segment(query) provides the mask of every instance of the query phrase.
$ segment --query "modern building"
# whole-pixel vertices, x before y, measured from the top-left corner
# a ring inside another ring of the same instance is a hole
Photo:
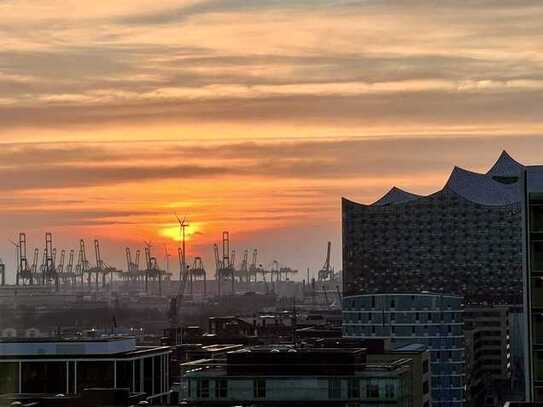
[[[412,395],[413,365],[410,358],[399,358],[389,362],[368,363],[366,349],[354,348],[331,348],[258,347],[231,352],[222,360],[202,360],[190,362],[182,365],[184,379],[180,388],[180,400],[188,405],[195,406],[216,406],[246,405],[287,406],[415,406]]]
[[[469,405],[474,407],[483,406],[502,406],[512,392],[511,383],[512,362],[511,351],[510,313],[508,306],[473,306],[465,306],[464,313],[464,329],[465,341],[467,398]]]
[[[431,386],[431,362],[430,353],[425,345],[415,344],[401,346],[394,349],[386,349],[381,353],[368,353],[368,362],[373,363],[390,362],[402,358],[407,358],[412,361],[413,377],[411,383],[414,406],[430,407],[432,405]]]
[[[404,347],[411,344],[421,344],[427,347],[431,352],[432,396],[432,406],[437,407],[462,407],[465,401],[464,388],[464,344],[463,321],[463,301],[461,297],[427,293],[377,293],[351,296],[343,298],[344,318],[344,338],[390,338],[394,347]]]
[[[394,349],[390,338],[370,338],[362,339],[338,337],[336,338],[313,338],[306,342],[303,342],[303,346],[309,346],[315,348],[339,348],[343,349],[356,348],[361,348],[366,349],[367,360],[369,364],[410,359],[412,372],[411,391],[413,406],[427,407],[431,406],[431,364],[430,353],[425,345],[418,344],[414,344],[398,347]]]
[[[526,382],[526,395],[528,401],[543,401],[543,166],[532,166],[525,169],[523,180],[523,196],[524,232],[523,237],[524,249],[524,287],[525,329],[527,333],[525,340],[525,346],[526,356],[525,360]]]
[[[363,293],[402,291],[426,291],[464,296],[465,304],[473,303],[522,304],[522,224],[521,201],[522,196],[521,175],[525,167],[504,152],[486,174],[478,173],[455,167],[445,185],[441,190],[426,196],[415,195],[395,187],[374,203],[366,205],[343,198],[342,203],[343,269],[343,290],[345,296]]]
[[[33,394],[38,393],[71,395],[80,394],[85,388],[96,388],[127,389],[132,392],[144,392],[149,400],[158,399],[166,399],[170,388],[169,373],[170,348],[162,346],[148,347],[136,346],[135,339],[130,337],[110,337],[108,338],[48,338],[0,339],[0,393],[24,393]]]

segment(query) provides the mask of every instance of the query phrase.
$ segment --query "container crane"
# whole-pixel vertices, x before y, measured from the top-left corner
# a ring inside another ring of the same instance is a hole
[[[332,280],[334,276],[334,271],[330,264],[331,246],[331,242],[329,241],[327,245],[327,248],[325,261],[323,267],[318,272],[318,281],[321,281]]]

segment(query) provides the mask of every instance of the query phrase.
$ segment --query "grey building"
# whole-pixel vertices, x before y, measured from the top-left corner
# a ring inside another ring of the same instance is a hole
[[[521,173],[525,167],[503,152],[492,168],[486,173],[482,174],[455,167],[445,185],[441,190],[427,196],[419,196],[394,187],[380,199],[369,205],[354,202],[344,198],[342,202],[343,268],[343,287],[345,296],[362,293],[401,291],[427,291],[465,296],[465,303],[522,304],[522,254]]]
[[[390,338],[396,347],[402,347],[411,344],[423,344],[431,351],[431,376],[432,406],[437,407],[459,407],[464,405],[464,345],[463,322],[463,302],[461,297],[427,293],[394,293],[390,294],[378,293],[344,297],[343,303],[344,311],[344,336],[351,338]]]
[[[388,406],[409,407],[417,405],[414,400],[421,397],[413,392],[414,376],[417,372],[412,358],[399,355],[389,361],[368,361],[366,348],[298,348],[287,346],[270,346],[249,348],[228,353],[224,359],[203,359],[182,364],[183,377],[180,385],[179,398],[182,403],[191,406],[223,406],[244,405],[267,406],[326,406],[333,407],[356,406]]]

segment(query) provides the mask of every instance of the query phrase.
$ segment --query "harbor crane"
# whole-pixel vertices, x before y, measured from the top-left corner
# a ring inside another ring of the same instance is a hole
[[[322,281],[333,280],[334,276],[334,269],[331,267],[330,262],[331,246],[331,242],[329,241],[327,245],[327,248],[325,261],[323,266],[318,272],[318,281]]]

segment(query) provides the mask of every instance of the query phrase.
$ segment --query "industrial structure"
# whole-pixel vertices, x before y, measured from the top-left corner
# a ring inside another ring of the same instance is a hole
[[[217,282],[217,291],[219,296],[228,292],[233,295],[236,291],[236,284],[241,283],[256,283],[260,275],[268,290],[273,290],[273,283],[284,281],[289,281],[292,275],[297,274],[298,270],[282,265],[279,261],[273,260],[266,268],[261,264],[257,264],[258,253],[257,249],[253,249],[250,264],[249,261],[249,250],[244,250],[242,260],[238,268],[236,264],[236,249],[231,249],[230,242],[230,235],[228,231],[224,231],[222,235],[222,257],[219,255],[220,251],[218,243],[213,245],[216,269],[215,278]],[[270,276],[268,280],[266,276]]]
[[[12,242],[16,248],[16,286],[45,286],[58,290],[62,287],[74,287],[99,290],[97,289],[104,288],[114,280],[114,275],[123,273],[114,267],[108,265],[101,257],[100,244],[98,240],[94,240],[95,262],[93,266],[87,259],[85,240],[80,240],[77,261],[74,265],[75,255],[75,250],[71,249],[66,257],[67,250],[62,249],[57,257],[57,250],[53,245],[53,236],[48,231],[45,235],[45,246],[42,252],[40,263],[40,248],[34,248],[31,264],[27,255],[27,242],[25,233],[20,233],[18,243]]]

